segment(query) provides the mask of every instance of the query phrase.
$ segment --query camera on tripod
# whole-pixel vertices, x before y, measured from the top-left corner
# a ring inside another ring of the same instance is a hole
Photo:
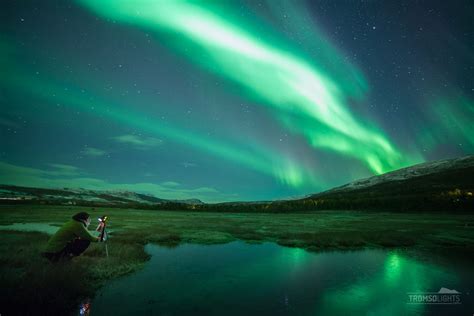
[[[99,224],[96,229],[100,234],[100,241],[106,241],[108,236],[107,235],[106,228],[108,216],[102,216],[98,218]]]

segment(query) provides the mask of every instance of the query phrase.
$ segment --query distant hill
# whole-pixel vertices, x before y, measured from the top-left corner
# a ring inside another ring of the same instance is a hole
[[[299,203],[313,205],[320,209],[361,209],[365,208],[407,210],[435,210],[439,209],[454,210],[474,210],[474,155],[463,157],[436,161],[419,164],[380,175],[356,181],[298,200]]]
[[[474,185],[474,178],[468,178],[468,173],[459,177],[447,177],[444,175],[459,171],[472,172],[474,167],[474,156],[460,157],[462,158],[448,159],[423,163],[401,169],[383,174],[352,182],[339,187],[334,188],[324,192],[310,196],[311,197],[321,196],[335,193],[350,192],[357,190],[370,189],[377,189],[381,185],[389,183],[398,185],[406,181],[410,182],[416,178],[418,184],[422,179],[426,180],[425,176],[430,176],[430,185],[434,185],[437,187],[450,187],[458,185],[462,185],[461,181],[466,185]]]
[[[474,211],[474,155],[464,157],[424,163],[401,169],[380,175],[356,181],[319,193],[296,199],[267,202],[242,203],[238,202],[209,205],[203,205],[197,208],[204,208],[208,210],[225,211],[247,211],[280,212],[323,210],[356,210],[399,211]]]
[[[146,208],[154,205],[183,204],[202,204],[203,202],[197,199],[179,200],[169,200],[158,198],[152,195],[137,193],[123,190],[117,191],[106,191],[82,189],[83,188],[75,189],[66,188],[60,189],[52,189],[25,187],[8,185],[0,185],[0,202],[7,203],[30,204],[49,204],[72,205],[85,205],[104,206],[127,207],[141,206]]]
[[[0,185],[0,204],[46,204],[123,207],[146,209],[187,210],[229,212],[283,212],[325,210],[429,211],[474,211],[474,155],[464,157],[424,163],[349,183],[323,192],[292,200],[244,202],[231,202],[212,204],[207,204],[197,199],[179,200],[166,200],[149,195],[126,191],[101,191],[82,189],[54,189],[32,188],[7,185]]]

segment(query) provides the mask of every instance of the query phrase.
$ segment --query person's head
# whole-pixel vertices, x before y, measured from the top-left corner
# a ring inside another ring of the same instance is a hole
[[[72,217],[72,218],[77,221],[83,222],[86,227],[88,227],[89,226],[91,221],[90,219],[90,215],[86,212],[80,212],[76,214]]]

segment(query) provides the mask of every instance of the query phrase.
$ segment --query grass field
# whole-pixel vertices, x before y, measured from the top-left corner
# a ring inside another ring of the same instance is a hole
[[[0,313],[5,315],[16,314],[65,314],[75,307],[82,298],[92,297],[97,289],[110,279],[136,271],[142,267],[149,257],[144,251],[144,244],[151,243],[172,247],[182,243],[212,244],[229,242],[238,239],[253,243],[269,241],[285,246],[305,248],[310,251],[322,251],[348,249],[398,247],[408,248],[421,252],[433,252],[459,253],[472,256],[474,252],[474,216],[465,214],[417,214],[329,211],[283,214],[215,213],[164,211],[144,211],[132,209],[111,209],[107,210],[82,207],[26,206],[0,206],[0,226],[18,223],[40,223],[58,226],[69,220],[72,215],[80,211],[88,211],[94,219],[101,215],[109,215],[109,229],[113,232],[108,242],[109,258],[105,258],[104,244],[94,244],[81,256],[71,262],[51,264],[39,256],[49,237],[46,233],[2,230],[0,249],[1,274]],[[90,229],[96,228],[94,221]]]

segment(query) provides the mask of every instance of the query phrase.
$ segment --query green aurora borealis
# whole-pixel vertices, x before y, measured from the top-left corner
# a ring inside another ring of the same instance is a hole
[[[2,29],[0,64],[5,71],[0,80],[2,91],[1,141],[5,145],[0,158],[0,171],[5,183],[21,185],[83,187],[94,189],[125,189],[151,193],[164,198],[198,198],[209,201],[272,199],[312,193],[360,178],[382,173],[424,161],[471,153],[474,147],[474,106],[467,87],[452,85],[443,91],[402,97],[404,109],[388,118],[389,109],[372,109],[376,94],[399,99],[403,91],[403,82],[373,82],[363,72],[367,65],[347,58],[348,48],[339,48],[308,5],[303,2],[270,1],[256,4],[233,1],[180,1],[82,0],[51,12],[52,2],[39,9],[33,2],[27,14],[18,8]],[[34,27],[35,23],[21,15],[44,14],[43,21],[57,16],[57,24],[74,23],[70,28]],[[430,79],[431,90],[439,91],[436,80],[435,75]],[[31,23],[22,29],[12,25],[26,21]],[[472,51],[467,59],[472,63]],[[70,18],[63,19],[62,12]]]

